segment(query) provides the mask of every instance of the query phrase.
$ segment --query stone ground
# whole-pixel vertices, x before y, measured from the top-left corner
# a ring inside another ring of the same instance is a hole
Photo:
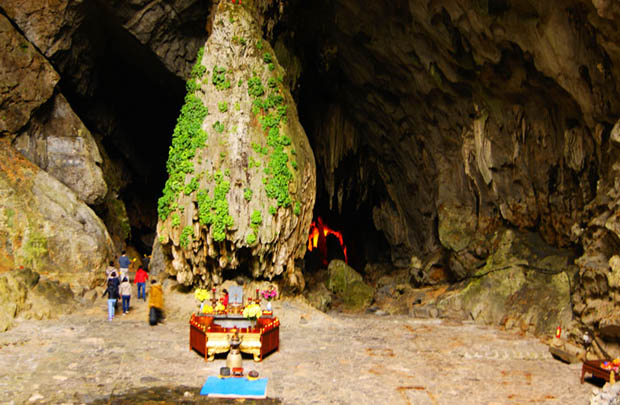
[[[299,301],[275,301],[274,313],[281,318],[280,350],[268,356],[260,364],[244,357],[245,371],[254,369],[268,379],[268,403],[301,404],[515,404],[538,403],[561,404],[587,404],[596,381],[580,384],[580,364],[568,365],[553,359],[545,346],[535,338],[472,324],[397,316],[326,314],[319,312]],[[225,362],[224,354],[213,362],[205,362],[199,354],[189,350],[187,320],[170,318],[153,328],[148,325],[146,304],[133,298],[131,313],[108,322],[105,300],[98,299],[91,308],[50,321],[21,321],[18,326],[0,335],[0,404],[153,403],[235,403],[230,400],[208,400],[198,395],[200,388],[208,376],[217,374]]]

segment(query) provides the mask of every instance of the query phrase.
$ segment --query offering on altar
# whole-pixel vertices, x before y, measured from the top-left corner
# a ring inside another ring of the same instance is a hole
[[[280,323],[278,317],[268,317],[262,316],[257,319],[254,326],[250,327],[250,321],[239,314],[232,315],[229,313],[225,315],[201,316],[193,313],[190,319],[190,349],[195,350],[204,355],[205,360],[213,361],[216,354],[228,352],[231,347],[231,333],[237,332],[241,341],[239,348],[240,352],[252,354],[256,362],[261,361],[265,355],[279,349],[279,329]]]
[[[262,310],[258,304],[253,304],[251,303],[244,308],[242,315],[246,318],[250,320],[254,325],[256,321],[261,315],[262,313]]]
[[[620,369],[620,358],[617,358],[612,361],[605,361],[601,363],[600,367],[605,370],[610,370],[615,372],[617,374]]]
[[[205,289],[197,288],[194,293],[195,298],[199,303],[200,308],[199,310],[199,314],[209,314],[213,313],[213,307],[207,304],[206,302],[210,297],[209,291]]]
[[[277,296],[277,291],[273,288],[270,289],[261,291],[261,295],[265,300],[270,301],[276,298]]]
[[[194,295],[197,300],[202,303],[203,302],[206,300],[210,299],[210,295],[208,290],[199,288],[197,288],[194,293]]]
[[[208,304],[204,303],[201,306],[200,313],[203,314],[213,314],[214,312],[214,310],[212,306]]]

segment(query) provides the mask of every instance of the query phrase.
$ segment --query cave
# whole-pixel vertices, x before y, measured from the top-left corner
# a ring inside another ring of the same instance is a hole
[[[87,90],[81,88],[83,78],[68,76],[61,83],[62,89],[85,122],[101,139],[101,144],[111,160],[120,167],[122,173],[116,185],[118,196],[125,204],[131,231],[117,247],[133,246],[141,253],[149,255],[155,234],[157,219],[156,206],[167,177],[166,166],[171,137],[184,97],[184,80],[167,69],[148,47],[141,43],[119,25],[118,17],[105,5],[97,4],[89,9],[80,35],[91,45],[92,70]],[[376,229],[372,219],[372,207],[380,202],[380,196],[385,193],[382,183],[373,173],[376,169],[368,168],[367,184],[360,184],[362,180],[348,174],[358,172],[363,160],[359,157],[372,153],[365,144],[366,150],[357,154],[349,153],[335,173],[330,173],[330,169],[318,165],[317,199],[314,210],[314,218],[321,217],[333,228],[341,231],[350,254],[350,265],[362,272],[367,262],[390,262],[390,246],[381,232]],[[295,92],[300,112],[300,120],[308,135],[313,148],[321,142],[321,129],[318,124],[327,112],[322,106],[347,103],[337,95],[339,86],[346,86],[345,73],[338,69],[325,70],[314,51],[304,56],[299,85]],[[311,49],[321,53],[323,36],[313,37],[314,27],[300,24],[298,38],[302,39],[295,50]],[[272,34],[276,38],[279,31],[290,29],[287,24],[297,25],[298,21],[305,21],[297,13],[303,12],[303,6],[297,5]],[[345,257],[338,244],[331,243],[329,259]],[[332,7],[327,3],[319,3],[313,6],[315,15],[325,14]],[[106,206],[94,207],[103,219],[111,217]],[[63,67],[69,72],[74,66],[64,62]],[[340,195],[334,195],[334,187],[339,188]],[[200,32],[198,27],[184,29]],[[316,270],[316,266],[309,264],[306,268]],[[194,16],[195,21],[200,21],[200,16]]]
[[[92,244],[93,269],[126,247],[136,255],[152,254],[158,266],[185,287],[211,287],[236,277],[290,285],[295,294],[311,288],[330,260],[343,259],[379,292],[375,299],[401,298],[401,314],[424,302],[412,288],[441,286],[460,293],[487,276],[492,287],[479,290],[455,317],[477,317],[471,303],[501,288],[493,284],[527,275],[523,289],[502,300],[503,312],[478,316],[489,323],[509,322],[509,311],[528,313],[522,302],[537,306],[539,298],[518,299],[556,277],[566,277],[569,287],[557,289],[558,309],[551,319],[575,319],[614,338],[616,321],[600,314],[614,312],[615,300],[598,301],[620,287],[613,275],[620,271],[617,247],[620,239],[617,147],[620,143],[617,33],[613,27],[620,13],[607,2],[556,2],[447,0],[439,2],[383,1],[361,4],[348,0],[235,2],[228,1],[130,2],[101,0],[58,5],[60,20],[31,23],[27,14],[9,1],[0,11],[13,32],[12,47],[37,56],[51,66],[36,73],[22,87],[49,81],[34,107],[15,117],[11,129],[0,128],[14,146],[34,145],[63,125],[37,132],[53,119],[64,97],[95,140],[102,157],[91,162],[95,172],[101,167],[108,192],[86,203],[97,215],[75,215],[73,226],[81,230],[85,222],[100,235]],[[10,263],[16,251],[33,263],[32,250],[50,262],[59,256],[51,224],[69,216],[56,212],[31,231],[29,217],[17,232],[4,222],[9,248],[0,263]],[[320,220],[329,230],[322,249],[307,249],[311,222]],[[50,239],[50,255],[40,248],[45,231]],[[67,146],[75,139],[72,132],[63,140]],[[69,157],[60,164],[75,164]]]
[[[499,64],[483,66],[478,73],[472,68],[471,45],[459,34],[445,9],[437,9],[430,21],[430,28],[445,30],[453,45],[446,58],[460,80],[453,85],[437,64],[420,65],[420,43],[397,42],[404,33],[420,39],[426,28],[410,28],[412,16],[405,5],[397,2],[387,8],[378,4],[358,9],[345,2],[322,1],[309,6],[298,2],[291,3],[276,25],[265,36],[301,61],[296,77],[287,77],[299,110],[299,119],[308,137],[317,162],[316,200],[313,215],[343,234],[352,266],[362,273],[367,263],[379,262],[407,268],[412,255],[423,257],[439,250],[438,219],[433,207],[441,196],[437,184],[446,168],[429,161],[426,156],[440,152],[448,163],[458,153],[458,145],[446,138],[454,131],[439,116],[449,115],[456,125],[477,116],[472,106],[462,102],[463,98],[490,99],[499,106],[524,99],[524,91],[518,90],[495,94],[495,85],[526,75],[534,88],[546,86],[549,98],[562,97],[564,92],[538,72],[519,49],[511,45],[504,46]],[[166,180],[166,163],[171,136],[183,101],[185,79],[164,65],[149,48],[121,27],[118,15],[103,3],[96,3],[89,11],[81,33],[91,45],[92,71],[88,90],[83,90],[83,78],[64,78],[61,87],[89,127],[95,129],[109,158],[122,168],[117,190],[126,207],[132,233],[119,243],[134,246],[141,253],[150,254],[157,221],[156,205]],[[205,6],[193,17],[194,24],[183,28],[193,36],[204,39]],[[578,107],[568,102],[557,114],[566,117],[566,128],[579,127]],[[578,183],[582,180],[558,175],[557,168],[551,168],[549,191],[554,193],[559,181]],[[406,54],[410,64],[407,71],[390,59],[389,52]],[[463,178],[455,193],[458,198],[469,199],[467,179]],[[496,14],[508,10],[505,1],[489,7],[489,13]],[[496,211],[495,205],[478,201],[477,212]],[[370,25],[374,17],[390,22],[390,27]],[[534,94],[525,109],[534,110],[539,102]],[[341,258],[343,252],[336,247],[330,258]],[[386,50],[388,41],[404,49]],[[105,206],[97,207],[102,218],[108,216]],[[449,267],[449,258],[443,257],[438,264]],[[418,82],[423,77],[436,82],[429,85]],[[60,63],[70,73],[74,65]],[[401,199],[411,197],[411,204],[403,205]],[[590,190],[597,180],[590,175]],[[464,201],[464,205],[475,205],[476,201]],[[525,225],[534,231],[538,225]],[[314,262],[309,251],[308,263]],[[389,218],[398,211],[398,218]]]

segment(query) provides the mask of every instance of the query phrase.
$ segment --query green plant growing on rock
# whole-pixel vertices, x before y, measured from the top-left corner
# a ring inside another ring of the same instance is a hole
[[[250,156],[248,164],[248,167],[251,169],[256,167],[260,167],[260,161],[259,161],[255,159],[251,156]]]
[[[48,254],[48,241],[45,235],[36,230],[31,228],[28,233],[27,241],[23,248],[23,251],[25,255],[24,259],[25,263],[35,269],[38,268],[41,259]]]
[[[248,95],[254,98],[261,97],[264,93],[265,91],[261,81],[259,77],[255,75],[248,80]]]
[[[211,226],[214,241],[219,242],[223,241],[226,237],[226,231],[235,224],[232,217],[229,213],[229,205],[226,197],[230,189],[230,182],[224,179],[223,173],[217,171],[214,175],[215,186],[212,199],[205,190],[199,191],[197,197],[198,203],[199,223]]]
[[[183,228],[180,238],[180,244],[183,248],[187,248],[189,244],[190,240],[190,238],[193,238],[193,230],[192,226],[188,225]]]
[[[221,133],[224,131],[225,127],[223,123],[222,124],[219,120],[215,122],[212,127],[217,133]]]
[[[265,90],[259,77],[253,71],[253,75],[248,81],[248,94],[252,99],[252,113],[257,116],[263,132],[267,134],[267,145],[271,150],[264,150],[264,154],[268,154],[268,160],[263,170],[265,175],[262,180],[265,187],[266,196],[277,200],[277,207],[288,207],[293,203],[289,191],[289,185],[293,178],[293,174],[289,168],[289,157],[285,149],[291,145],[292,141],[286,134],[280,134],[280,124],[286,123],[287,107],[284,103],[284,98],[277,90],[277,80],[273,78],[268,79],[268,86],[275,90],[264,98]],[[267,63],[273,63],[273,56],[269,53],[263,53],[263,61]],[[251,144],[254,151],[263,153],[263,148],[256,144]],[[293,163],[293,168],[295,169],[297,164]]]
[[[245,188],[244,191],[244,199],[249,202],[252,200],[253,192],[250,188]]]
[[[263,47],[262,40],[258,40],[256,43],[256,47],[258,50],[262,50]]]
[[[247,234],[246,239],[246,244],[248,245],[252,245],[256,242],[257,238],[256,234],[255,234],[254,230],[252,230]]]
[[[202,59],[204,52],[204,47],[198,51],[196,64],[192,70],[192,74],[187,82],[193,84],[186,86],[188,91],[174,130],[166,168],[169,176],[164,187],[163,194],[158,201],[158,215],[161,220],[165,220],[176,207],[175,202],[178,195],[185,187],[184,180],[187,174],[193,173],[194,169],[192,160],[198,147],[203,147],[207,139],[207,134],[202,130],[201,125],[208,113],[208,109],[194,93],[197,87],[196,82],[206,70],[202,64]]]
[[[299,216],[301,212],[301,205],[299,201],[297,201],[294,206],[294,207],[293,211],[296,216]]]
[[[178,227],[180,224],[180,217],[178,213],[174,213],[172,217],[172,226],[174,227]]]
[[[262,215],[261,211],[257,210],[254,210],[251,215],[251,224],[253,225],[257,225],[257,226],[262,224]]]
[[[218,90],[225,90],[231,87],[230,81],[226,79],[226,68],[222,67],[214,66],[212,74],[212,83],[216,88]]]
[[[275,215],[277,211],[276,207],[274,206],[270,206],[269,208],[269,212],[271,215]]]
[[[218,110],[222,113],[224,113],[228,111],[228,103],[224,101],[225,102],[219,102],[218,105]]]
[[[198,179],[194,177],[193,177],[188,184],[185,185],[184,189],[184,193],[185,195],[189,195],[193,192],[197,190],[199,186]]]

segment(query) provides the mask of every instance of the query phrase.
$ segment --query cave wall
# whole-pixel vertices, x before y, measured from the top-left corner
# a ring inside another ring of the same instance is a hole
[[[319,186],[326,188],[331,205],[339,211],[342,196],[349,196],[349,209],[366,201],[372,202],[374,226],[386,235],[394,266],[411,268],[414,282],[429,282],[427,271],[441,269],[443,282],[470,278],[494,254],[494,239],[507,229],[538,233],[546,247],[562,247],[578,260],[579,272],[571,282],[576,314],[589,327],[615,323],[615,270],[618,245],[616,164],[618,149],[612,129],[619,116],[617,30],[618,7],[613,2],[585,1],[397,1],[366,4],[345,0],[313,4],[313,18],[298,17],[309,10],[301,4],[289,21],[312,21],[296,26],[289,22],[276,40],[290,44],[306,68],[299,95],[302,120],[308,129],[317,159]],[[338,172],[347,160],[359,161],[357,169]],[[383,197],[370,193],[371,189],[385,189]],[[617,332],[609,325],[609,339]]]
[[[615,2],[580,0],[539,2],[520,0],[375,1],[368,5],[349,0],[247,3],[284,72],[283,83],[290,89],[316,157],[318,186],[326,192],[327,205],[337,212],[371,206],[372,223],[387,239],[391,264],[412,270],[414,282],[428,282],[423,270],[441,268],[446,282],[465,279],[487,263],[494,250],[493,240],[508,229],[539,234],[546,245],[571,251],[579,267],[572,296],[575,314],[591,327],[600,327],[610,337],[617,335],[616,306],[619,238],[618,121],[619,7]],[[162,190],[164,179],[147,179],[152,171],[148,161],[165,160],[173,124],[146,115],[158,103],[162,111],[178,112],[197,50],[214,31],[213,2],[182,0],[163,2],[144,1],[40,2],[32,0],[0,0],[3,44],[2,74],[10,79],[0,89],[0,136],[66,185],[85,206],[90,203],[112,231],[116,250],[129,238],[127,226],[155,230],[154,196],[141,200],[146,190]],[[54,171],[54,142],[61,142],[77,164]],[[14,253],[7,252],[1,259],[13,266]],[[79,183],[89,177],[91,190]],[[116,93],[124,102],[114,103]],[[127,110],[144,103],[143,109]]]

